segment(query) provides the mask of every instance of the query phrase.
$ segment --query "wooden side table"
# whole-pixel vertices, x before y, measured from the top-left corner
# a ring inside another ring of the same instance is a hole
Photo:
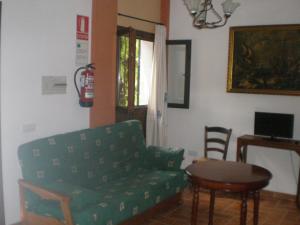
[[[186,172],[189,176],[190,181],[193,187],[193,197],[191,221],[191,225],[197,225],[197,219],[200,187],[210,190],[211,195],[210,197],[209,220],[209,225],[213,225],[214,206],[215,198],[215,192],[219,190],[229,192],[236,192],[241,193],[242,199],[240,215],[240,225],[246,225],[247,213],[247,202],[249,193],[253,193],[254,203],[254,225],[258,225],[259,210],[260,190],[268,185],[272,175],[268,170],[258,166],[235,162],[213,160],[203,161],[189,165],[186,169]]]
[[[270,149],[271,150],[275,149],[287,151],[293,151],[297,153],[299,157],[300,155],[300,140],[288,139],[282,139],[278,138],[274,139],[268,138],[252,135],[244,135],[237,138],[237,150],[236,161],[241,161],[245,163],[246,163],[247,159],[247,155],[248,147],[249,145],[256,146],[266,147]],[[296,203],[298,208],[300,208],[300,175],[299,175],[298,180],[296,199]],[[300,174],[300,167],[299,169],[299,174]]]

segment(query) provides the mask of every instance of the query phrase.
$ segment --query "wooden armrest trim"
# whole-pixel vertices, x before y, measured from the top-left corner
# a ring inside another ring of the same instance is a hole
[[[74,225],[72,217],[72,214],[70,210],[70,202],[71,198],[62,194],[51,191],[33,184],[24,180],[19,180],[20,191],[21,209],[21,218],[23,223],[27,224],[27,213],[25,207],[25,203],[24,190],[27,189],[35,193],[41,197],[42,198],[48,200],[55,200],[60,202],[61,209],[63,213],[65,221],[65,225]]]
[[[61,202],[61,201],[65,202],[69,202],[71,197],[63,195],[59,193],[50,190],[44,189],[46,188],[41,187],[24,180],[19,180],[19,184],[21,188],[29,189],[31,191],[37,194],[44,199],[49,200],[56,200]]]

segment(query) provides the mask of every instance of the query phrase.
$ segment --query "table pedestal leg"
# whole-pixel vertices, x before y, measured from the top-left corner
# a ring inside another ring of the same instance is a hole
[[[254,212],[253,219],[254,225],[258,225],[259,213],[259,205],[260,197],[260,193],[259,191],[255,191],[254,194],[254,210],[253,214]]]
[[[247,203],[248,193],[243,193],[241,194],[242,196],[241,208],[240,219],[240,225],[246,225],[247,215]]]
[[[197,219],[198,209],[199,199],[199,195],[200,187],[197,185],[193,185],[193,195],[192,208],[191,221],[191,225],[197,225]]]
[[[209,216],[209,221],[208,225],[213,225],[214,208],[215,200],[215,192],[216,191],[212,190],[210,192],[210,201]]]

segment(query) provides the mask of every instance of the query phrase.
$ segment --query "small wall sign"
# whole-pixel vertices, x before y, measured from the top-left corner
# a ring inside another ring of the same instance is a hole
[[[83,66],[87,64],[88,64],[89,60],[89,17],[87,16],[77,15],[76,40],[76,66]]]

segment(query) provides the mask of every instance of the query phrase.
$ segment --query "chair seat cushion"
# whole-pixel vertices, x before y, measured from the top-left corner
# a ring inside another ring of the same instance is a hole
[[[129,177],[125,177],[95,188],[93,190],[77,189],[67,184],[65,190],[59,190],[63,193],[67,193],[72,195],[71,208],[73,214],[75,225],[115,225],[133,216],[142,212],[158,203],[179,192],[186,186],[186,177],[183,171],[140,170]],[[63,221],[63,217],[58,204],[55,202],[44,201],[29,210],[41,215],[48,216],[52,216]],[[53,185],[53,189],[57,190],[63,188],[63,185],[58,184]]]

